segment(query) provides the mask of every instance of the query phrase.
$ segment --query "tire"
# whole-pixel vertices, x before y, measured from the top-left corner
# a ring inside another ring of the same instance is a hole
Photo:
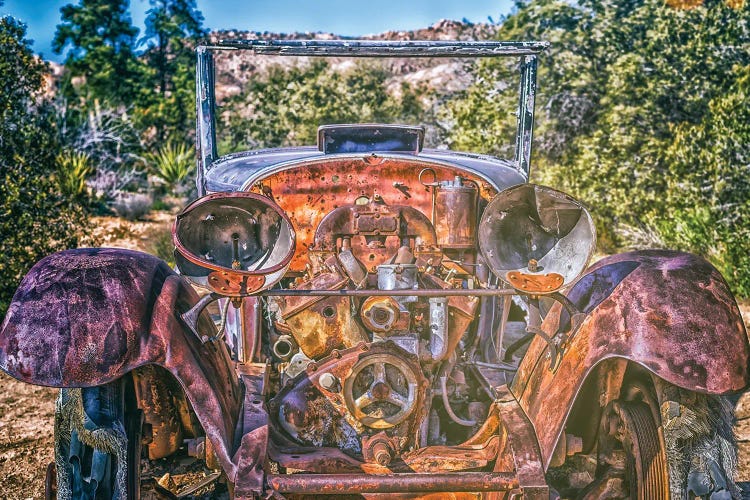
[[[136,405],[131,376],[127,376],[118,380],[101,386],[79,389],[61,389],[57,404],[55,419],[55,463],[57,471],[57,498],[63,500],[71,499],[102,500],[137,500],[140,496],[140,467],[142,414]]]
[[[701,394],[679,388],[657,379],[641,376],[626,380],[618,399],[609,403],[602,411],[595,448],[590,455],[578,455],[568,458],[563,466],[548,471],[548,478],[564,498],[595,499],[599,498],[644,500],[723,499],[741,498],[741,494],[734,481],[737,459],[733,430],[733,405],[724,397]],[[594,479],[581,487],[572,487],[568,481],[559,478],[587,474]],[[585,472],[586,464],[597,464]]]

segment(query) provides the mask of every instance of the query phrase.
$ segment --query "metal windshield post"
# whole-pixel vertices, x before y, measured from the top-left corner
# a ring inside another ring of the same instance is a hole
[[[204,176],[209,166],[218,156],[216,142],[215,97],[215,80],[213,55],[210,49],[204,46],[198,46],[197,51],[196,80],[196,136],[198,163],[198,169],[196,181],[199,196],[203,196],[205,192],[205,183]]]
[[[536,55],[523,56],[520,69],[521,75],[519,94],[519,104],[517,118],[517,131],[515,155],[515,161],[519,169],[525,174],[528,181],[530,173],[530,163],[532,147],[537,71],[537,59]]]

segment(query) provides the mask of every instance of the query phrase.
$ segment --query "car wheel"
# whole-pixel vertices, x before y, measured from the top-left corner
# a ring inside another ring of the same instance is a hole
[[[55,420],[55,463],[57,472],[56,497],[62,499],[121,499],[134,500],[140,498],[140,469],[142,412],[137,408],[131,376],[126,376],[116,381],[96,387],[79,389],[61,389],[57,404]]]
[[[620,394],[620,399],[610,402],[604,409],[600,422],[596,455],[597,464],[594,481],[581,491],[579,497],[586,499],[602,498],[661,499],[709,498],[713,500],[740,498],[740,493],[733,480],[736,463],[736,450],[732,432],[733,406],[724,398],[687,391],[661,381],[654,384],[636,381],[626,384]]]

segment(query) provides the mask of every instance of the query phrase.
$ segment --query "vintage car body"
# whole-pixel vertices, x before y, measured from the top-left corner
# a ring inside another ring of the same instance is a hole
[[[547,498],[560,492],[553,471],[575,454],[590,455],[600,466],[580,495],[667,499],[675,484],[650,479],[656,462],[670,460],[668,418],[681,404],[677,391],[720,396],[747,387],[750,346],[738,308],[721,274],[701,257],[670,251],[633,252],[607,258],[584,270],[593,249],[593,226],[585,207],[565,194],[528,183],[534,103],[536,56],[546,44],[506,42],[283,42],[229,41],[198,49],[199,197],[179,215],[173,229],[179,275],[153,256],[120,249],[80,249],[58,253],[41,260],[22,281],[0,329],[0,369],[28,383],[65,388],[95,388],[131,376],[139,410],[150,433],[144,442],[151,460],[188,452],[224,475],[234,498],[347,495],[452,498]],[[212,50],[251,49],[257,53],[350,56],[519,56],[522,62],[516,159],[421,149],[422,131],[417,127],[374,125],[323,126],[317,148],[286,148],[216,157]],[[601,468],[618,454],[605,454],[607,412],[617,407],[653,431],[647,439],[636,428],[629,439],[657,447],[657,454],[633,453],[644,469]],[[733,483],[711,475],[713,491],[731,491]],[[64,460],[57,462],[59,488],[70,473]],[[632,485],[611,484],[612,477],[631,479]],[[206,306],[218,300],[214,323]],[[130,487],[119,495],[138,496]]]

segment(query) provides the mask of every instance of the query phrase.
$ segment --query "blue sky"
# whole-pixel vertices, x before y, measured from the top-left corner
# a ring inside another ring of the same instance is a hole
[[[465,18],[473,22],[485,22],[489,16],[496,20],[502,15],[509,13],[514,2],[507,0],[333,0],[197,0],[197,4],[205,18],[205,26],[212,29],[236,29],[277,32],[312,31],[332,32],[337,34],[353,36],[377,33],[389,30],[407,30],[428,26],[443,18],[460,20]],[[47,59],[59,62],[63,57],[52,53],[51,42],[56,26],[60,21],[60,7],[69,3],[79,4],[79,0],[5,0],[4,5],[0,6],[0,14],[15,16],[28,25],[28,38],[34,41],[33,48]],[[142,30],[145,13],[149,7],[149,0],[131,0],[131,14],[134,24]]]

